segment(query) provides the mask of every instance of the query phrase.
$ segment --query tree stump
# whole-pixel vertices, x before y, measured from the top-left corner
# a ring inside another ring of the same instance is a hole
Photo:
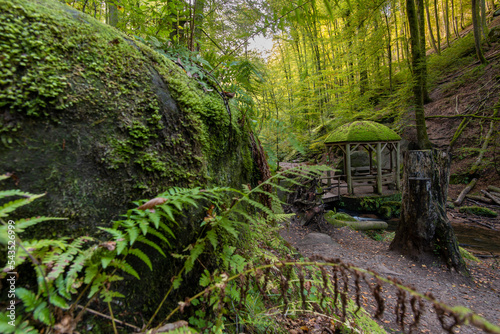
[[[404,158],[404,169],[401,218],[397,228],[395,237],[389,249],[398,251],[415,259],[420,260],[425,258],[438,256],[446,263],[449,268],[454,268],[462,274],[469,275],[466,265],[460,254],[454,231],[446,215],[446,203],[451,159],[447,153],[432,149],[406,152]]]

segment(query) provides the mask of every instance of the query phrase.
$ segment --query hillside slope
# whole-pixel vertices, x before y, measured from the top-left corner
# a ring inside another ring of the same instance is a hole
[[[486,65],[482,65],[477,61],[473,45],[471,28],[464,30],[464,35],[458,43],[464,44],[460,48],[461,55],[458,61],[450,63],[448,71],[444,70],[429,91],[432,101],[425,106],[429,136],[432,142],[442,149],[448,149],[451,142],[464,117],[458,115],[473,115],[483,117],[492,117],[494,109],[499,107],[500,89],[500,38],[491,38],[489,43],[483,43],[486,58],[490,62]],[[467,117],[469,122],[451,149],[453,156],[449,194],[450,198],[456,198],[467,182],[473,177],[479,177],[475,190],[484,188],[488,185],[500,186],[500,120],[493,123],[494,131],[480,168],[475,173],[470,170],[476,160],[485,137],[490,127],[491,119],[485,118]],[[500,29],[500,17],[496,17],[490,24],[489,29]],[[428,62],[432,65],[432,55]],[[442,55],[447,55],[445,50]],[[450,57],[457,56],[453,53]],[[429,73],[434,69],[430,68]]]

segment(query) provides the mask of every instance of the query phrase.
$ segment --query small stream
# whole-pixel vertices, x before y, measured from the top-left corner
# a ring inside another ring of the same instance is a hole
[[[458,224],[452,224],[456,236],[460,245],[469,249],[470,250],[482,253],[489,253],[500,254],[500,231],[490,230],[492,229],[482,228],[474,225]],[[390,231],[395,231],[398,223],[398,219],[387,220],[381,217],[375,216],[377,215],[350,211],[348,210],[337,210],[340,212],[344,212],[354,217],[359,220],[371,220],[369,219],[383,220],[387,222],[389,226],[387,230]]]

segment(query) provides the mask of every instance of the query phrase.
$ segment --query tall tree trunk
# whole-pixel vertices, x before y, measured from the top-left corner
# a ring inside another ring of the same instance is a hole
[[[390,248],[417,259],[435,258],[437,254],[447,266],[467,276],[469,275],[466,265],[460,254],[458,244],[451,225],[446,214],[446,205],[450,163],[451,159],[449,155],[443,152],[435,150],[426,150],[422,151],[410,151],[405,154],[404,159],[403,192],[401,218],[398,224],[395,236]]]
[[[435,17],[436,29],[436,33],[438,48],[440,54],[441,48],[441,43],[440,28],[439,21],[438,8],[438,4],[437,0],[434,0],[434,7]]]
[[[483,54],[481,42],[480,21],[478,15],[478,5],[477,0],[472,0],[472,13],[473,27],[473,31],[476,53],[479,60],[482,64],[486,64],[487,62]]]
[[[392,59],[391,38],[391,32],[387,13],[384,10],[385,22],[386,20],[387,38],[387,50],[388,60],[389,80],[389,85],[390,93],[392,93]]]
[[[429,10],[428,0],[426,0],[425,3],[425,7],[427,19],[427,22],[429,30],[429,34],[431,42],[431,44],[436,54],[440,55],[440,50],[437,48],[436,43],[432,29],[431,25],[431,21],[430,17]]]
[[[424,101],[423,84],[425,75],[423,64],[426,61],[425,54],[422,54],[422,48],[420,45],[420,41],[418,19],[414,0],[406,0],[406,3],[408,22],[410,33],[410,37],[412,60],[411,65],[413,73],[413,83],[414,103],[418,146],[422,149],[427,149],[431,147],[426,128],[424,108]]]
[[[443,20],[444,18],[446,37],[447,47],[450,47],[450,42],[449,44],[450,36],[449,15],[449,9],[448,2],[447,0],[443,0],[441,1],[445,3],[443,5],[444,15]]]
[[[484,40],[488,40],[488,28],[486,20],[486,5],[485,0],[480,0],[480,4],[481,20],[481,29],[483,36]]]
[[[459,39],[460,38],[458,30],[457,18],[455,16],[455,11],[454,6],[455,8],[454,1],[455,0],[451,0],[452,19],[452,22],[453,30],[457,39]]]
[[[118,24],[119,20],[118,13],[119,13],[116,5],[114,1],[107,1],[108,13],[108,17],[107,23],[111,26],[116,27]]]
[[[463,0],[460,0],[460,21],[461,29],[464,30],[464,15]]]
[[[419,37],[420,41],[419,42],[421,50],[421,62],[420,67],[421,65],[422,76],[421,80],[423,97],[424,103],[427,103],[431,101],[428,93],[427,86],[427,74],[426,51],[425,28],[425,19],[424,4],[424,0],[417,0],[417,13],[418,19]]]

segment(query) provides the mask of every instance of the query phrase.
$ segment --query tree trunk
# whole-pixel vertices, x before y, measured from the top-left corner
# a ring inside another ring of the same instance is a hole
[[[392,58],[391,39],[391,32],[390,28],[389,21],[387,14],[384,12],[386,24],[387,34],[387,47],[388,61],[389,81],[389,88],[391,94],[392,92]]]
[[[452,268],[465,275],[469,275],[466,265],[460,254],[457,242],[452,228],[446,214],[446,204],[450,164],[451,160],[449,154],[436,150],[424,150],[405,152],[404,161],[403,192],[401,218],[397,228],[395,237],[389,249],[398,251],[413,258],[422,260],[426,258],[439,256],[447,265],[450,269]]]
[[[479,60],[482,64],[486,64],[487,62],[483,54],[481,43],[481,24],[478,16],[478,5],[476,0],[472,0],[472,11],[473,31],[476,53]]]
[[[116,27],[118,24],[119,19],[118,16],[118,12],[117,7],[114,1],[109,1],[107,2],[108,10],[108,21],[107,23],[111,26]]]
[[[438,4],[437,0],[434,0],[434,10],[435,14],[436,30],[436,35],[438,47],[439,53],[441,49],[441,43],[440,28],[439,23],[438,8]]]
[[[446,37],[447,47],[450,47],[449,38],[450,40],[450,34],[449,15],[449,11],[448,0],[444,0],[444,3],[443,8],[445,12],[444,15],[445,25]]]
[[[427,17],[427,21],[429,32],[429,33],[431,44],[436,54],[440,55],[440,51],[437,47],[436,43],[432,29],[431,22],[430,14],[429,13],[429,9],[428,0],[426,0],[425,4],[425,8]]]
[[[420,51],[421,82],[422,87],[423,101],[424,104],[432,101],[431,100],[428,93],[427,86],[427,74],[426,51],[425,28],[425,21],[424,0],[417,0],[417,13],[419,30],[420,46],[421,50]]]
[[[423,86],[425,73],[423,64],[426,61],[425,54],[422,54],[422,49],[420,45],[419,29],[417,15],[414,0],[406,0],[407,13],[410,33],[410,38],[412,59],[413,83],[414,103],[418,146],[422,149],[427,149],[431,147],[426,128],[424,109],[424,99]]]
[[[487,40],[488,38],[488,28],[486,18],[486,5],[485,0],[480,0],[480,7],[481,25],[481,29],[484,40]]]

